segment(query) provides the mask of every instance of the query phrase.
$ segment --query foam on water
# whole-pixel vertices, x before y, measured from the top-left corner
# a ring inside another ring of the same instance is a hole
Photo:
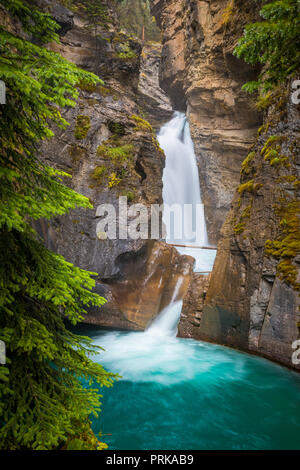
[[[92,337],[94,342],[107,350],[95,358],[109,370],[120,374],[122,378],[110,390],[100,389],[103,396],[103,411],[98,418],[93,418],[93,431],[113,434],[102,438],[109,444],[110,449],[130,450],[149,449],[195,449],[300,449],[300,380],[299,375],[266,360],[216,345],[176,338],[167,327],[165,333],[157,334],[151,328],[145,333],[116,331],[108,332],[92,329],[80,331]]]

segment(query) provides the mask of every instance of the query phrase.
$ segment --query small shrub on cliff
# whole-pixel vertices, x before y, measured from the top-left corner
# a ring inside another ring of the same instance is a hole
[[[119,59],[126,60],[137,59],[138,57],[138,56],[130,47],[128,43],[124,43],[119,46],[120,47],[120,51],[116,53],[116,55]]]
[[[117,174],[113,172],[113,174],[112,172],[109,178],[109,182],[108,185],[110,189],[120,184],[121,180],[122,179],[118,178]]]
[[[262,93],[266,93],[279,83],[285,80],[300,68],[300,9],[298,0],[277,0],[269,2],[263,6],[260,12],[263,21],[250,24],[246,26],[243,37],[240,40],[234,52],[237,57],[242,58],[248,63],[253,65],[258,64],[263,64],[263,69],[258,81],[249,82],[243,86],[248,93],[260,89]]]

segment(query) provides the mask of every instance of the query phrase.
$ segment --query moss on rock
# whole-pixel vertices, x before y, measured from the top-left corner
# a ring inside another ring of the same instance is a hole
[[[77,140],[81,140],[85,139],[91,126],[90,119],[90,117],[85,115],[78,115],[76,120],[75,131],[75,137]]]

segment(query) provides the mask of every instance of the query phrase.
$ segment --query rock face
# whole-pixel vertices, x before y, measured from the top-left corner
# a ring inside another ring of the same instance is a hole
[[[220,230],[230,206],[239,178],[240,165],[248,148],[253,142],[261,118],[255,109],[252,100],[241,89],[242,84],[251,79],[255,74],[254,70],[233,56],[233,50],[245,24],[254,19],[257,11],[257,3],[253,0],[246,2],[240,0],[234,1],[234,5],[231,9],[227,0],[212,0],[208,2],[200,0],[152,0],[152,10],[162,30],[163,36],[163,45],[161,69],[161,85],[172,99],[175,109],[187,110],[198,163],[209,238],[210,242],[214,244],[219,238]]]
[[[141,70],[138,88],[139,92],[139,101],[142,108],[146,113],[148,118],[156,129],[157,129],[171,118],[174,112],[172,108],[170,100],[166,93],[160,88],[159,79],[159,73],[162,50],[162,45],[159,43],[152,43],[150,44],[145,44],[141,56]]]
[[[64,181],[78,192],[88,197],[94,206],[92,210],[78,209],[63,217],[57,218],[49,224],[41,221],[38,228],[48,247],[63,255],[67,260],[84,269],[98,274],[96,278],[96,290],[109,301],[102,309],[91,311],[86,320],[95,324],[119,328],[142,329],[171,301],[174,284],[181,283],[180,296],[184,295],[191,275],[194,261],[188,257],[180,257],[176,250],[161,242],[145,239],[118,239],[109,239],[105,233],[105,227],[99,231],[97,227],[105,215],[95,211],[100,205],[109,204],[120,219],[123,229],[126,220],[124,206],[119,209],[119,197],[128,198],[128,217],[131,223],[138,222],[138,213],[130,213],[133,204],[143,204],[148,210],[146,221],[150,220],[150,205],[162,203],[162,176],[165,156],[159,146],[151,125],[140,117],[145,111],[155,125],[160,117],[149,109],[162,97],[161,110],[166,118],[172,111],[167,99],[158,86],[158,47],[147,48],[147,54],[142,55],[142,48],[139,42],[118,31],[115,27],[91,29],[83,16],[73,15],[65,13],[64,18],[71,18],[68,28],[64,29],[60,45],[50,43],[49,47],[79,66],[93,72],[102,78],[106,83],[94,87],[81,84],[77,106],[63,110],[63,116],[70,125],[66,130],[55,130],[56,137],[43,144],[40,151],[41,158],[49,165],[71,174],[73,179]],[[61,21],[62,9],[51,5],[51,13]],[[141,62],[153,63],[147,78],[147,66],[141,67]],[[146,96],[148,109],[142,109]]]
[[[300,368],[292,362],[292,343],[300,337],[299,295],[299,193],[299,108],[290,102],[289,84],[274,93],[264,117],[264,124],[257,133],[258,125],[262,120],[248,96],[241,91],[242,84],[254,78],[257,72],[233,56],[233,50],[246,24],[256,19],[259,7],[255,1],[199,0],[152,0],[152,10],[160,25],[163,35],[163,49],[160,76],[161,84],[171,97],[174,107],[187,110],[198,162],[210,242],[214,242],[220,238],[215,265],[209,284],[207,278],[194,274],[184,302],[178,335],[223,344],[262,355],[291,367]],[[221,225],[228,215],[221,231]]]
[[[235,196],[232,209],[225,222],[218,248],[218,252],[200,323],[192,334],[196,338],[228,345],[262,355],[299,370],[300,366],[292,363],[292,343],[300,338],[299,289],[299,250],[300,246],[299,207],[299,154],[300,115],[298,107],[290,102],[291,92],[288,85],[275,93],[263,126],[252,149],[242,166],[241,183]]]
[[[187,338],[193,338],[197,337],[197,333],[201,322],[206,295],[209,286],[210,276],[205,276],[194,272],[187,292],[184,298],[182,311],[180,321],[178,327],[178,337]]]
[[[175,249],[159,241],[154,241],[145,245],[137,252],[132,251],[124,253],[117,258],[115,263],[119,268],[119,274],[114,279],[110,279],[103,284],[98,284],[98,292],[111,301],[102,308],[89,312],[88,321],[99,325],[113,327],[117,326],[133,330],[143,330],[171,301],[182,299],[186,294],[192,275],[194,259],[187,256],[180,256]],[[179,287],[176,299],[172,298],[177,285]]]

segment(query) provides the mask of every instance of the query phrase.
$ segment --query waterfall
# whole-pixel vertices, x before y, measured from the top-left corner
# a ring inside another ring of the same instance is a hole
[[[179,212],[174,214],[173,218],[168,217],[165,209],[163,219],[166,227],[166,241],[173,244],[191,244],[197,246],[208,245],[206,226],[200,188],[199,175],[193,143],[191,138],[189,124],[184,113],[175,112],[173,118],[162,127],[158,135],[159,144],[166,154],[166,162],[163,177],[163,200],[165,207],[179,207]],[[178,293],[184,278],[180,277],[175,288],[170,305],[164,308],[147,329],[145,334],[152,337],[158,336],[176,336],[178,323],[180,319],[182,307],[182,301],[178,299]],[[195,271],[202,272],[211,272],[216,252],[197,248],[181,248],[177,250],[182,254],[192,255],[195,259]],[[178,233],[182,234],[181,238],[176,238]],[[190,210],[184,210],[188,206]],[[179,215],[183,213],[183,218]]]
[[[161,311],[161,312],[150,325],[145,334],[156,336],[176,336],[178,323],[179,322],[182,309],[183,301],[177,301],[172,303],[167,307]]]
[[[203,246],[208,245],[208,239],[203,206],[201,198],[201,193],[198,170],[194,148],[190,133],[190,128],[185,114],[179,112],[175,112],[173,118],[162,127],[157,137],[161,147],[164,151],[166,156],[166,162],[163,177],[163,200],[165,207],[177,206],[179,209],[179,216],[176,212],[173,217],[170,217],[168,212],[164,210],[163,220],[166,227],[166,241],[173,244]],[[198,248],[177,247],[178,251],[182,254],[189,255],[195,258],[195,272],[203,272],[207,273],[212,271],[213,266],[216,254],[215,250],[202,250]],[[182,237],[177,238],[176,234],[182,232]],[[184,217],[180,217],[180,213],[184,213]]]
[[[148,334],[153,335],[176,336],[177,332],[177,327],[179,322],[183,304],[182,300],[178,300],[178,295],[184,279],[184,278],[180,276],[175,287],[170,304],[165,308],[159,314],[150,325],[146,331]]]
[[[166,158],[166,163],[163,178],[163,201],[165,205],[169,207],[177,205],[184,215],[182,218],[176,213],[173,218],[168,218],[165,210],[163,219],[166,226],[167,242],[182,244],[188,243],[202,246],[207,244],[207,233],[203,207],[201,198],[198,169],[193,144],[190,133],[189,124],[184,113],[175,112],[172,120],[162,127],[158,135],[158,139],[161,147],[165,152]],[[179,233],[183,234],[179,239],[175,236]]]

